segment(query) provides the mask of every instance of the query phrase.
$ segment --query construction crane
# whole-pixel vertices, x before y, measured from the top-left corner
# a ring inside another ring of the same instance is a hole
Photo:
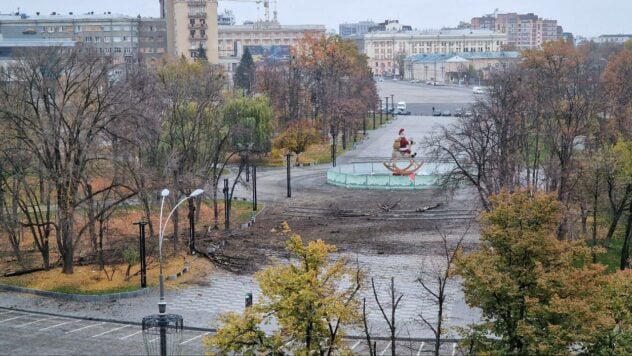
[[[277,0],[224,0],[222,1],[242,2],[246,2],[259,4],[263,3],[264,8],[265,12],[265,21],[269,22],[270,20],[270,3],[274,3],[273,17],[273,21],[277,22]]]

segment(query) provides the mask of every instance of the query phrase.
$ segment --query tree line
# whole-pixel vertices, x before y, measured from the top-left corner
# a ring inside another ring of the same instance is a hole
[[[0,144],[0,222],[18,263],[22,265],[23,228],[30,232],[34,244],[41,255],[44,268],[52,267],[51,252],[55,244],[65,273],[71,273],[82,244],[88,244],[103,266],[103,235],[112,214],[123,204],[133,204],[150,218],[157,201],[157,192],[165,186],[176,192],[169,201],[171,205],[197,187],[205,187],[213,207],[213,225],[217,227],[219,218],[218,193],[220,177],[232,159],[247,150],[255,153],[268,151],[275,124],[272,110],[266,97],[233,97],[225,91],[224,73],[205,62],[165,61],[154,66],[134,65],[124,70],[88,48],[79,46],[72,48],[51,48],[30,50],[17,54],[14,62],[0,72],[0,122],[2,137]],[[179,216],[175,212],[173,239],[175,247],[179,234]],[[197,219],[202,198],[190,202],[190,212],[197,206]],[[149,219],[150,235],[156,235],[156,228]]]
[[[562,220],[558,227],[559,239],[587,240],[596,252],[599,247],[611,247],[614,239],[619,238],[623,241],[620,253],[620,268],[630,267],[629,252],[632,235],[632,190],[630,170],[632,139],[632,83],[629,79],[632,72],[632,53],[629,48],[588,44],[576,47],[569,43],[561,41],[545,43],[542,49],[524,51],[519,65],[492,74],[487,93],[478,99],[474,106],[475,116],[460,119],[456,124],[444,128],[427,142],[435,157],[452,163],[454,168],[442,178],[444,186],[453,187],[467,185],[474,188],[484,210],[491,210],[490,197],[503,191],[520,191],[554,193],[563,207]],[[593,261],[598,258],[595,251]]]

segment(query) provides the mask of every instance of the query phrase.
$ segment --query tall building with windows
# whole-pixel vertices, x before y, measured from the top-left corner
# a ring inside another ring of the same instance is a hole
[[[99,14],[94,12],[83,14],[61,14],[53,12],[47,15],[36,13],[35,15],[19,14],[0,15],[0,35],[5,40],[10,41],[18,46],[22,43],[26,48],[32,43],[38,43],[49,42],[51,46],[56,43],[65,44],[71,42],[92,46],[102,55],[111,57],[115,63],[130,63],[142,53],[161,54],[160,47],[164,47],[165,30],[163,25],[161,33],[160,19],[141,18],[109,13]],[[154,47],[157,49],[145,51],[145,47]],[[153,39],[145,42],[144,38]],[[147,32],[153,33],[145,36]]]
[[[367,55],[371,69],[375,75],[398,76],[403,75],[403,58],[418,54],[441,54],[465,52],[494,52],[501,51],[506,42],[506,35],[488,30],[481,30],[462,29],[458,30],[422,31],[397,30],[389,31],[373,31],[360,36],[351,37],[356,43],[360,51]]]
[[[471,18],[471,25],[472,29],[485,29],[490,30],[507,35],[507,45],[518,50],[531,49],[541,47],[543,43],[560,39],[563,32],[562,27],[558,25],[556,20],[543,19],[532,13],[525,14],[509,13],[502,14],[494,13],[494,14]]]
[[[192,60],[200,55],[200,48],[205,53],[206,57],[210,63],[219,63],[218,47],[217,0],[161,0],[161,15],[166,19],[167,37],[167,53],[171,56],[178,57],[183,56],[188,59]]]

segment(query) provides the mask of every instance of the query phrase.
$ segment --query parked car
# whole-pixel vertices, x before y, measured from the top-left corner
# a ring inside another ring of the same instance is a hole
[[[450,111],[449,110],[445,110],[441,112],[441,116],[452,116]]]
[[[445,86],[445,84],[441,82],[435,81],[433,82],[433,86]]]
[[[485,91],[483,87],[478,86],[474,86],[472,89],[473,94],[484,94]]]
[[[424,84],[429,85],[433,85],[433,81],[428,81]]]
[[[468,110],[466,110],[463,115],[465,117],[471,117],[472,115],[472,111]]]
[[[420,81],[416,79],[412,79],[411,81],[410,79],[410,83],[419,83]]]
[[[439,110],[435,110],[434,112],[433,110],[432,116],[441,116],[442,114],[443,113]]]
[[[464,113],[462,109],[456,109],[454,115],[456,117],[462,117]]]
[[[398,115],[411,115],[411,113],[412,112],[408,111],[402,109],[398,109],[395,114]]]
[[[377,82],[384,82],[384,78],[382,77],[378,77],[377,80]]]

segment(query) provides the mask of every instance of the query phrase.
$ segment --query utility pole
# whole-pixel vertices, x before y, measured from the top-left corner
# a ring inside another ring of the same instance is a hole
[[[390,120],[389,119],[389,97],[387,96],[385,97],[386,101],[386,121]]]

